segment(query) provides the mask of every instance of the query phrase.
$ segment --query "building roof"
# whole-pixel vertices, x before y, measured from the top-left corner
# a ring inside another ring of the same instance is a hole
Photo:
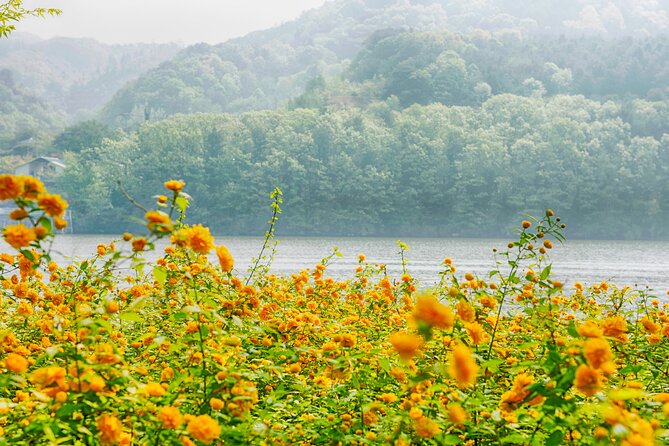
[[[36,158],[35,158],[30,161],[20,165],[21,166],[17,166],[17,169],[24,166],[29,165],[41,160],[54,165],[60,168],[64,168],[67,167],[63,163],[61,159],[55,157],[41,156]]]

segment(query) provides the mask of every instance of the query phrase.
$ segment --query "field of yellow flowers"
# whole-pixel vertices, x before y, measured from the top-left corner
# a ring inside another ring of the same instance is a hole
[[[207,227],[183,223],[188,201],[182,181],[168,181],[153,210],[145,209],[146,235],[127,234],[115,244],[102,245],[86,260],[60,266],[49,259],[49,247],[56,230],[64,227],[65,202],[32,177],[0,175],[0,198],[17,204],[2,237],[17,251],[0,255],[0,445],[21,445],[312,444],[559,445],[648,445],[669,443],[669,318],[666,304],[642,292],[603,283],[588,287],[576,283],[568,289],[552,277],[548,254],[554,242],[563,242],[561,221],[549,209],[542,218],[520,223],[516,240],[496,254],[497,268],[484,278],[460,273],[451,259],[444,259],[440,283],[432,289],[421,289],[409,273],[389,278],[383,266],[369,264],[361,254],[358,268],[349,280],[335,281],[327,275],[329,259],[286,278],[269,274],[267,264],[261,261],[244,277],[235,273],[233,258],[223,244],[216,246]],[[155,265],[142,261],[142,253],[164,236],[172,241]],[[279,211],[280,193],[272,195],[275,216]]]

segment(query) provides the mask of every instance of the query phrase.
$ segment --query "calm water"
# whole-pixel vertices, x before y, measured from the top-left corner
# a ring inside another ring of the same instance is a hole
[[[556,246],[551,252],[554,277],[568,284],[578,280],[586,284],[607,280],[617,284],[641,287],[647,286],[657,293],[664,294],[669,288],[669,242],[627,241],[592,241],[572,240],[561,246]],[[396,239],[384,238],[341,238],[281,237],[271,272],[291,274],[305,268],[311,268],[323,258],[331,254],[334,247],[338,247],[343,256],[335,258],[328,269],[328,275],[337,278],[351,277],[357,265],[357,254],[364,253],[369,262],[385,264],[390,274],[398,277],[401,273],[401,263]],[[402,239],[410,248],[406,255],[409,261],[408,269],[423,285],[428,286],[437,282],[441,261],[446,257],[451,257],[458,269],[458,274],[469,272],[479,275],[485,275],[494,268],[493,247],[503,248],[509,240],[432,238]],[[54,246],[54,257],[59,260],[88,256],[95,252],[98,243],[109,242],[114,237],[94,235],[62,235],[57,237]],[[216,237],[216,243],[226,243],[236,261],[236,270],[242,274],[246,272],[251,258],[257,257],[263,240],[257,237]],[[149,259],[157,257],[160,247],[155,253],[146,255]]]

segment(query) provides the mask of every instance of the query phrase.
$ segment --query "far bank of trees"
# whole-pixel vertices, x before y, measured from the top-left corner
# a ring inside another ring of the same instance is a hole
[[[550,98],[498,95],[477,107],[430,105],[397,109],[397,100],[375,102],[363,109],[321,111],[306,109],[283,111],[251,112],[240,115],[217,114],[179,115],[160,122],[144,124],[138,131],[103,140],[99,147],[68,154],[68,168],[59,185],[70,201],[80,231],[109,232],[140,228],[132,223],[118,227],[119,217],[137,214],[116,185],[119,180],[131,195],[150,205],[146,190],[156,190],[168,178],[184,179],[193,198],[192,220],[210,225],[217,233],[262,234],[269,213],[267,194],[278,184],[286,194],[279,232],[289,234],[489,236],[505,234],[525,212],[538,214],[552,206],[568,222],[570,237],[669,237],[666,223],[669,212],[669,135],[657,135],[656,129],[668,116],[663,104],[638,100],[623,107],[613,102],[596,102],[580,96],[559,95]]]

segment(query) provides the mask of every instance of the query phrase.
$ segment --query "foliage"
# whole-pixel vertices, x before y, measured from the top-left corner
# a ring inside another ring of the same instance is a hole
[[[71,152],[79,152],[86,148],[99,147],[104,139],[113,136],[112,132],[106,125],[94,120],[88,120],[77,124],[68,128],[55,137],[52,144],[53,148],[60,152],[70,151]]]
[[[663,197],[669,193],[666,168],[668,137],[648,134],[645,128],[666,134],[667,113],[660,103],[634,101],[634,123],[625,123],[622,107],[614,103],[590,101],[580,96],[528,97],[498,94],[477,107],[452,107],[436,104],[401,109],[393,100],[372,103],[366,108],[253,112],[240,115],[208,115],[180,116],[144,125],[136,132],[105,140],[100,147],[69,156],[65,173],[59,178],[59,191],[70,200],[80,231],[118,233],[134,227],[116,217],[129,214],[128,204],[115,185],[119,179],[133,196],[140,197],[146,188],[160,185],[165,174],[185,179],[198,198],[192,216],[222,234],[260,234],[267,218],[260,211],[266,193],[277,184],[283,185],[285,222],[280,229],[283,234],[482,236],[502,235],[524,211],[536,213],[551,203],[559,203],[559,212],[571,222],[572,233],[579,237],[668,237],[665,223],[669,210]]]
[[[49,39],[41,39],[31,35],[17,32],[10,39],[0,41],[0,69],[10,70],[18,87],[30,92],[72,118],[84,119],[97,111],[123,86],[176,54],[181,47],[176,44],[136,44],[116,45],[104,44],[91,39],[58,37]]]
[[[470,34],[402,32],[398,31],[371,38],[353,61],[347,75],[356,82],[369,80],[380,83],[380,100],[396,95],[403,106],[436,102],[459,105],[479,104],[491,94],[509,93],[529,95],[538,90],[541,95],[580,94],[590,98],[641,98],[665,101],[667,84],[665,63],[669,58],[669,41],[666,35],[634,39],[604,39],[600,37],[578,38],[566,37],[508,38],[492,33],[478,32]],[[489,87],[487,94],[480,94],[484,85]]]
[[[216,248],[218,263],[208,259],[215,243],[206,226],[184,224],[183,214],[189,203],[182,180],[163,183],[167,189],[145,213],[146,235],[125,234],[117,243],[101,244],[90,258],[63,265],[45,261],[48,247],[31,241],[32,251],[0,255],[2,263],[0,413],[0,444],[106,444],[384,444],[637,445],[668,444],[669,384],[665,360],[669,346],[668,305],[642,292],[604,282],[585,286],[575,282],[571,290],[552,276],[549,255],[554,243],[562,243],[564,226],[552,210],[518,225],[517,239],[498,252],[496,268],[486,277],[457,274],[453,259],[444,258],[442,280],[434,289],[422,290],[407,270],[401,277],[389,277],[383,265],[372,265],[360,254],[358,267],[346,281],[326,277],[331,255],[313,268],[285,277],[251,271],[246,279],[234,269],[228,249]],[[143,262],[141,253],[163,236],[172,240],[155,264]],[[32,198],[4,196],[32,210]],[[399,242],[404,267],[406,246]],[[43,203],[44,191],[35,200]]]
[[[65,126],[66,120],[64,115],[17,85],[11,72],[7,70],[0,70],[0,150],[3,154],[12,153],[25,155],[26,153],[42,150],[49,146],[50,140],[50,134]]]
[[[27,16],[45,17],[49,15],[53,16],[61,14],[61,10],[53,8],[25,8],[22,0],[9,0],[3,3],[0,3],[0,38],[4,37],[8,37],[11,32],[15,30],[15,23]]]

